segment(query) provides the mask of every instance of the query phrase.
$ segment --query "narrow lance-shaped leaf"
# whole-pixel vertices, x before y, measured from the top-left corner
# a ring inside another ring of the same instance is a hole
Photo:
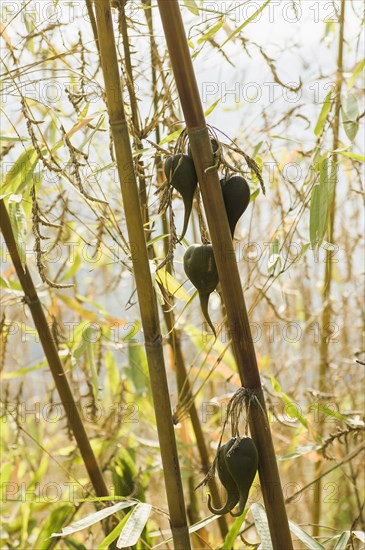
[[[332,93],[332,89],[327,95],[325,99],[319,116],[314,130],[314,134],[318,137],[322,132],[329,113],[331,109],[332,104],[331,99]]]
[[[9,214],[11,225],[13,230],[17,248],[23,269],[25,272],[26,258],[26,223],[25,214],[21,203],[17,200],[9,200]]]

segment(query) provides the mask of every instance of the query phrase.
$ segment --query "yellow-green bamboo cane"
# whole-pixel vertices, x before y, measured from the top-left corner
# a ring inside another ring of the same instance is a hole
[[[37,332],[60,398],[89,476],[97,496],[102,497],[108,495],[108,491],[100,469],[93,451],[70,387],[52,334],[27,265],[22,265],[8,213],[3,199],[0,199],[0,225],[3,236],[24,293],[24,301],[29,307]]]
[[[232,336],[234,352],[242,385],[256,393],[260,406],[251,407],[250,430],[259,452],[259,473],[274,550],[289,550],[293,549],[275,454],[270,430],[256,357],[232,241],[220,186],[217,170],[211,168],[214,164],[213,155],[199,92],[190,55],[180,10],[177,0],[158,0],[158,4],[176,83],[184,115],[205,209],[230,329]]]
[[[142,218],[127,122],[125,116],[111,12],[109,0],[97,0],[95,4],[99,43],[107,100],[109,117],[113,138],[129,240],[131,244],[133,265],[143,329],[157,424],[158,435],[160,444],[172,533],[176,549],[190,549],[190,544],[178,457],[177,452],[162,346],[162,341],[155,295],[153,288],[148,258]]]
[[[344,45],[345,9],[346,0],[341,0],[339,36],[337,58],[337,69],[335,95],[333,134],[333,151],[332,162],[335,169],[335,173],[336,181],[334,185],[333,195],[333,199],[330,207],[327,237],[329,243],[334,243],[334,233],[336,206],[336,188],[338,169],[338,156],[336,152],[339,146],[340,113],[341,103],[341,92],[343,81],[343,59]],[[333,263],[332,252],[327,249],[326,256],[323,295],[322,328],[323,332],[330,326],[332,317],[331,291],[333,274]],[[316,463],[314,475],[320,478],[315,486],[314,497],[312,521],[313,525],[313,536],[318,536],[320,531],[319,527],[321,517],[322,493],[322,481],[320,476],[323,463],[321,455]],[[329,350],[329,343],[328,338],[322,336],[320,346],[319,385],[319,389],[320,395],[326,393],[329,389],[327,380],[328,372]],[[319,422],[318,433],[321,438],[324,434],[324,423],[322,417]]]
[[[191,390],[181,346],[181,340],[179,331],[175,330],[175,317],[173,307],[173,297],[168,297],[164,288],[160,286],[163,297],[162,309],[166,325],[176,372],[177,386],[180,398],[192,403],[188,409],[192,424],[201,461],[202,474],[207,475],[209,468],[209,454],[208,449],[195,403],[191,396]],[[125,62],[127,71],[127,85],[131,108],[131,117],[135,132],[140,135],[140,128],[138,106],[134,87],[134,83],[131,54],[129,45],[128,26],[123,6],[120,13],[120,25],[122,32]],[[155,112],[158,113],[158,98],[156,92],[156,77],[154,68],[157,51],[154,41],[150,0],[147,0],[146,18],[150,33],[151,47],[151,57],[154,103]],[[144,215],[143,219],[145,223],[149,222],[145,176],[143,163],[140,162],[138,173],[141,208]],[[219,509],[222,505],[216,480],[214,477],[208,481],[214,507]],[[228,528],[225,516],[219,516],[218,521],[222,537],[225,538]],[[157,156],[156,161],[157,179],[159,184],[163,174],[163,167],[161,157]],[[148,248],[149,257],[155,257],[153,245]],[[156,131],[157,142],[161,141],[157,137],[159,133],[159,126],[157,123]],[[135,144],[135,148],[144,148],[140,142]],[[165,239],[166,252],[169,245]],[[166,269],[172,268],[170,262]],[[166,222],[166,215],[162,222]],[[150,238],[147,233],[146,239]]]

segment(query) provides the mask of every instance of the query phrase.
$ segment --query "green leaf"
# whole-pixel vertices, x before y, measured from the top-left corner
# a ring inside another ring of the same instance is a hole
[[[221,49],[245,27],[255,19],[265,8],[271,1],[272,0],[266,0],[263,5],[259,8],[242,24],[234,30],[224,42],[221,46]]]
[[[356,160],[361,162],[365,162],[365,156],[350,152],[344,151],[335,151],[339,154],[340,154],[345,157]]]
[[[189,294],[179,282],[164,268],[160,268],[156,273],[155,277],[157,282],[158,282],[166,289],[169,294],[173,296],[177,299],[186,303],[190,301],[191,297]]]
[[[211,515],[196,523],[188,528],[190,534],[196,532],[219,518],[219,516],[215,515]],[[149,533],[150,538],[160,537],[162,535],[170,535],[171,531],[165,530],[154,531]],[[154,550],[159,547],[162,546],[166,547],[166,543],[167,544],[173,541],[172,537],[169,538],[153,546]]]
[[[161,146],[167,143],[169,143],[176,140],[179,136],[183,130],[183,128],[180,128],[180,129],[170,134],[160,141],[159,145]]]
[[[328,159],[322,157],[319,163],[320,176],[319,180],[319,184],[314,186],[312,190],[310,206],[310,241],[313,248],[318,248],[322,242],[327,228],[328,212],[328,202],[329,195],[328,182],[329,178],[328,169],[329,164]]]
[[[135,545],[138,541],[145,526],[147,522],[152,509],[152,505],[147,503],[139,503],[132,511],[118,539],[117,544],[117,548],[122,548],[131,546]]]
[[[68,526],[63,528],[61,532],[57,533],[52,533],[51,537],[64,537],[89,527],[97,523],[99,523],[104,519],[117,512],[121,510],[135,505],[137,502],[129,501],[125,501],[123,502],[119,502],[114,505],[105,508],[89,515],[75,522]]]
[[[308,429],[308,423],[299,410],[297,406],[290,398],[285,392],[283,392],[279,383],[275,377],[271,376],[271,381],[273,388],[282,398],[286,406],[285,409],[286,414],[291,418],[299,420],[304,427]]]
[[[99,394],[99,386],[97,368],[95,360],[94,347],[94,342],[96,329],[92,326],[87,326],[83,333],[83,337],[86,344],[86,354],[88,362],[89,367],[91,372],[92,384],[93,395],[96,400]]]
[[[234,542],[236,539],[240,531],[241,526],[245,519],[248,511],[247,507],[242,514],[235,520],[225,538],[225,539],[224,543],[220,550],[230,550],[233,548]]]
[[[311,550],[323,550],[326,548],[321,544],[316,541],[316,540],[303,530],[295,523],[294,522],[289,520],[289,525],[290,529],[298,538],[300,540],[305,544],[306,548],[308,548]]]
[[[77,273],[80,268],[82,264],[82,260],[80,254],[77,252],[74,258],[74,260],[69,268],[66,272],[61,279],[61,282],[66,281],[66,280],[71,278]]]
[[[42,368],[47,364],[46,361],[43,361],[32,367],[24,367],[19,369],[15,371],[14,370],[2,373],[2,379],[5,380],[11,379],[15,379],[19,377],[22,377],[31,372],[33,372]]]
[[[322,448],[322,445],[309,445],[301,447],[297,447],[294,452],[284,456],[278,457],[276,458],[280,461],[285,461],[295,459],[304,455],[310,453],[319,449]]]
[[[208,108],[204,113],[206,117],[210,115],[208,114],[211,114],[219,103],[225,96],[218,98],[212,105],[208,107]]]
[[[128,347],[129,366],[125,369],[128,373],[129,377],[133,384],[137,395],[140,396],[144,395],[149,392],[150,384],[149,386],[148,367],[146,354],[141,344],[137,343],[131,343]]]
[[[327,95],[325,99],[319,116],[314,130],[314,134],[318,137],[322,132],[329,113],[331,109],[332,103],[331,101],[332,89]]]
[[[334,550],[346,550],[347,546],[347,544],[351,536],[351,532],[349,531],[344,531],[340,536],[334,548]]]
[[[221,28],[223,26],[224,20],[221,18],[216,25],[215,25],[211,28],[198,39],[198,44],[200,44],[208,40],[214,36]]]
[[[30,139],[29,137],[25,136],[19,136],[21,137],[15,136],[4,136],[0,135],[0,142],[22,142],[29,141]]]
[[[184,0],[184,4],[187,9],[195,15],[199,15],[199,9],[195,1],[196,0]]]
[[[277,238],[270,243],[268,261],[268,270],[269,274],[274,272],[276,267],[279,266],[279,271],[281,268],[281,260],[280,258],[279,239]]]
[[[345,132],[350,141],[352,142],[355,140],[359,127],[359,122],[357,119],[359,114],[359,110],[357,101],[355,96],[351,93],[347,96],[342,98],[341,110],[342,116],[342,121]]]
[[[251,512],[253,516],[256,528],[261,539],[261,546],[266,550],[273,550],[269,528],[265,509],[263,505],[259,503],[254,503],[251,507]]]
[[[52,546],[53,548],[54,542],[51,537],[52,533],[56,530],[60,530],[71,515],[74,511],[74,506],[70,504],[62,504],[50,513],[47,518],[42,524],[37,538],[35,542],[33,547],[39,550],[47,550]]]
[[[109,390],[111,396],[115,395],[116,396],[121,395],[121,389],[120,385],[121,383],[120,378],[120,374],[116,364],[115,358],[111,350],[107,349],[104,357],[106,369],[106,380],[105,385]]]
[[[364,59],[355,65],[355,69],[352,75],[349,79],[347,83],[347,89],[350,90],[353,86],[358,77],[362,72],[365,66],[365,59]]]
[[[9,198],[9,216],[16,244],[17,249],[23,269],[25,272],[26,258],[26,220],[24,210],[21,203],[16,201],[11,201],[11,203]]]
[[[32,146],[30,146],[22,153],[5,176],[1,186],[1,194],[5,191],[10,192],[22,192],[27,183],[32,179],[34,169],[39,160],[36,152]]]
[[[309,406],[311,407],[309,408],[317,410],[328,416],[330,416],[337,419],[338,420],[347,424],[349,424],[349,419],[345,416],[327,407],[322,406],[317,403],[315,403]]]
[[[120,534],[129,517],[129,512],[118,524],[105,538],[97,548],[97,550],[106,550],[117,538]]]

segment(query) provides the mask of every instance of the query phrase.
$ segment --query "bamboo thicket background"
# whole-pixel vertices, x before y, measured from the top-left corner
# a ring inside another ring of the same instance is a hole
[[[350,529],[364,531],[363,418],[364,403],[363,216],[363,67],[362,2],[349,1],[341,16],[341,3],[298,2],[264,3],[256,20],[241,26],[256,9],[247,2],[180,2],[207,120],[225,145],[232,140],[261,166],[267,192],[265,197],[239,154],[224,146],[227,161],[247,174],[254,199],[238,226],[234,243],[269,412],[285,499],[300,491],[288,504],[288,517],[330,549],[335,543],[328,539]],[[84,4],[3,2],[2,11],[2,192],[55,339],[92,445],[110,488],[112,466],[130,464],[130,485],[118,489],[154,506],[147,526],[149,533],[168,528],[167,510],[148,375],[119,182],[112,151],[99,56]],[[10,549],[33,545],[51,512],[60,519],[56,529],[95,510],[88,502],[75,508],[75,499],[88,497],[90,487],[63,414],[11,262],[2,241],[2,338],[1,342],[3,471],[6,494],[3,530]],[[112,2],[126,113],[129,119],[138,176],[143,176],[151,225],[145,228],[159,260],[166,255],[166,223],[158,213],[159,201],[156,191],[164,180],[159,159],[172,151],[183,123],[157,9],[147,1],[126,2],[124,23],[117,2]],[[174,318],[206,443],[212,458],[221,430],[227,401],[240,384],[224,327],[216,343],[205,331],[197,300],[187,304],[193,293],[182,270],[182,257],[187,243],[200,242],[198,216],[195,210],[185,244],[176,246],[174,265]],[[172,406],[179,423],[175,428],[189,519],[192,523],[207,516],[205,489],[192,490],[204,476],[192,429],[179,404],[174,357],[165,320],[160,314]],[[336,145],[338,170],[332,245],[320,222],[331,208],[330,190],[322,196],[320,211],[314,208],[313,189],[332,160]],[[71,536],[87,548],[97,546],[104,536],[98,525]],[[325,302],[324,281],[331,260],[330,322],[323,327]],[[218,325],[224,320],[217,292],[210,299],[212,319]],[[199,532],[203,540],[212,542],[221,536],[216,522]],[[181,228],[183,206],[176,194],[173,204],[177,229]],[[326,382],[319,385],[320,364],[327,353]],[[322,480],[318,498],[313,480],[337,464]],[[254,528],[243,535],[252,542],[260,540]],[[338,72],[338,51],[342,40],[343,71]],[[259,486],[253,489],[251,503],[260,502]],[[147,544],[151,546],[161,539],[151,537]],[[66,548],[66,541],[57,541],[58,548]],[[162,303],[161,286],[154,284]],[[344,37],[339,36],[342,16]],[[340,108],[336,131],[336,106]]]

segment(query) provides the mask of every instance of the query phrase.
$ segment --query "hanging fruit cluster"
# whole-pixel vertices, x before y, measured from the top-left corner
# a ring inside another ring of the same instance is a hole
[[[184,269],[187,276],[198,291],[203,315],[215,335],[215,331],[208,312],[209,295],[216,289],[219,281],[212,246],[207,244],[200,245],[194,244],[187,249],[184,256]],[[188,154],[176,154],[167,158],[164,164],[164,170],[167,181],[167,189],[172,188],[179,192],[183,200],[184,206],[184,218],[182,232],[177,242],[181,242],[186,233],[192,209],[194,196],[196,192],[198,180],[192,156],[191,149],[188,145]],[[250,188],[245,179],[239,175],[229,175],[226,169],[226,174],[220,181],[226,212],[232,237],[233,239],[236,226],[238,221],[247,208],[250,201]],[[218,167],[222,161],[221,150],[221,145],[216,138],[211,138],[211,143],[214,161]]]

